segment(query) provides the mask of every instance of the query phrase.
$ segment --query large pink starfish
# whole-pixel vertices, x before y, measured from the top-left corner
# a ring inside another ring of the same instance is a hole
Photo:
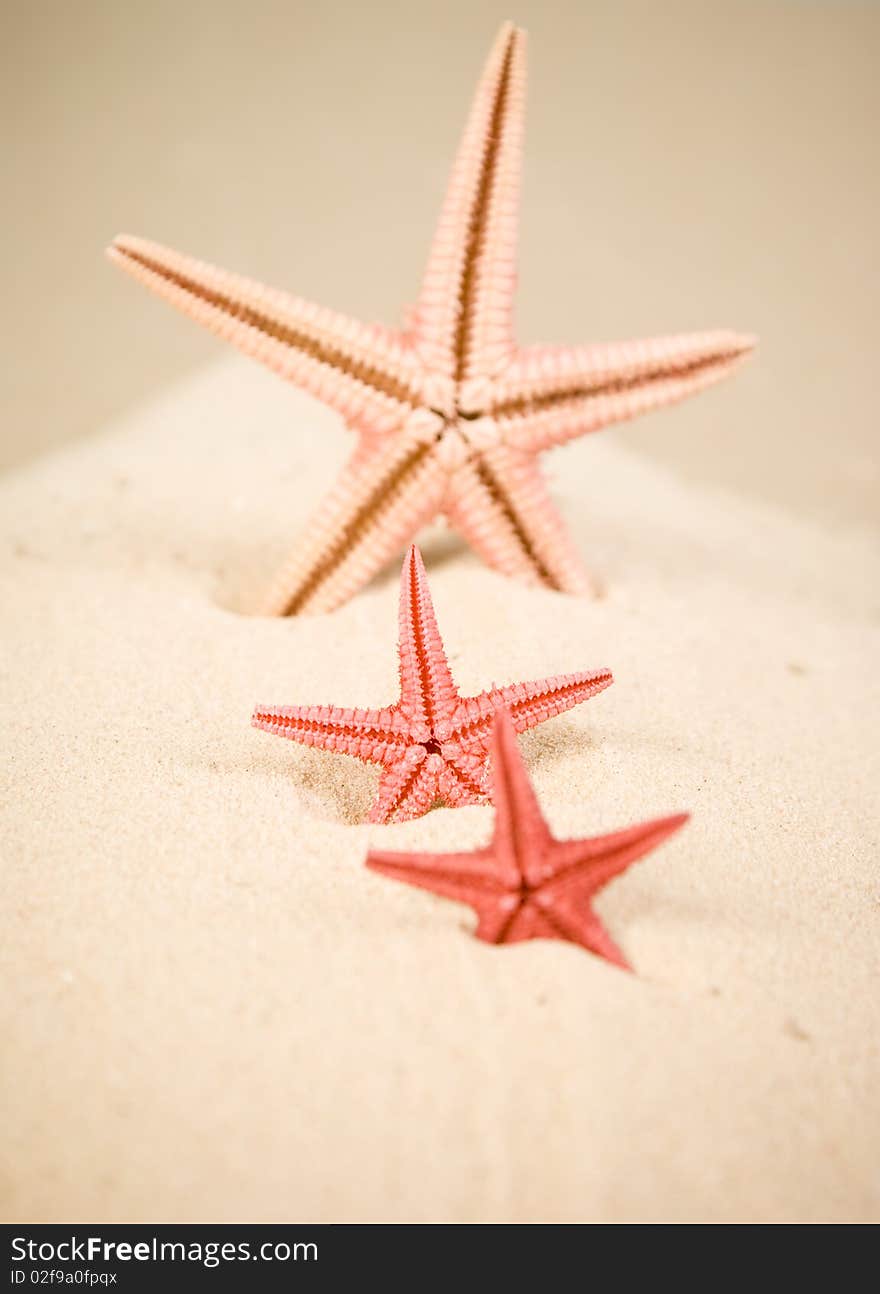
[[[613,680],[609,670],[571,674],[492,689],[474,697],[461,697],[455,687],[438,630],[421,554],[412,546],[402,568],[399,615],[399,659],[401,694],[398,703],[381,709],[346,709],[334,706],[256,706],[252,721],[255,727],[309,745],[344,753],[383,766],[378,798],[369,816],[371,821],[384,823],[418,817],[439,801],[451,807],[487,802],[488,756],[492,719],[499,707],[508,707],[517,730],[523,732],[604,690]]]
[[[591,839],[559,841],[550,836],[517,746],[514,723],[506,712],[500,710],[494,718],[492,745],[492,785],[496,816],[493,836],[489,846],[472,852],[436,854],[370,851],[366,862],[371,869],[473,907],[478,917],[476,937],[496,945],[538,938],[568,940],[627,970],[630,966],[590,905],[593,896],[615,877],[681,827],[690,815],[675,815]]]
[[[269,614],[327,611],[340,605],[440,512],[493,567],[509,575],[571,593],[587,592],[591,582],[544,485],[537,457],[545,449],[697,392],[727,374],[754,343],[750,338],[718,331],[604,345],[517,347],[512,331],[517,220],[525,89],[525,33],[507,24],[501,29],[485,66],[455,162],[417,304],[404,332],[364,324],[139,238],[120,235],[110,249],[111,258],[187,314],[334,408],[359,435],[358,446],[337,484],[310,522],[262,607]]]

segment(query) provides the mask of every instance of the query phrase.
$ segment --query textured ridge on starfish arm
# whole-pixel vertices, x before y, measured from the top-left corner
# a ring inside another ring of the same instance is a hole
[[[409,550],[403,564],[399,610],[399,669],[402,695],[414,698],[407,707],[412,720],[423,724],[427,732],[432,731],[442,715],[448,713],[459,699],[440,636],[421,552],[414,544]]]
[[[307,745],[345,754],[383,766],[377,801],[368,815],[373,822],[401,821],[420,815],[439,803],[454,807],[487,802],[489,786],[488,755],[493,716],[500,707],[509,706],[517,729],[522,732],[598,694],[613,681],[609,670],[576,673],[493,689],[474,697],[461,697],[455,685],[438,627],[421,554],[413,545],[404,562],[400,581],[399,626],[400,699],[394,705],[380,709],[357,709],[328,706],[258,706],[251,719],[254,727]]]
[[[439,797],[438,777],[440,760],[433,754],[426,754],[423,748],[416,746],[409,749],[405,758],[381,778],[377,801],[369,812],[368,821],[375,823],[388,823],[392,821],[405,821],[422,815],[430,810]]]
[[[445,740],[465,747],[473,740],[484,741],[497,713],[503,710],[509,714],[516,732],[522,733],[604,691],[614,681],[610,670],[597,670],[563,675],[495,688],[479,697],[460,700]]]
[[[111,259],[145,285],[199,323],[335,409],[351,424],[377,431],[395,430],[413,407],[421,402],[422,367],[398,334],[379,325],[368,325],[174,251],[157,243],[120,234],[107,251]]]
[[[417,530],[437,513],[446,485],[446,471],[434,429],[435,415],[417,411],[400,437],[362,450],[359,458],[314,515],[301,542],[278,573],[260,609],[267,616],[330,611],[347,600],[388,562]]]
[[[252,716],[252,727],[296,741],[300,744],[348,754],[370,762],[386,764],[407,745],[406,725],[393,707],[375,710],[344,709],[332,706],[277,706],[257,705]]]
[[[628,962],[592,908],[590,899],[615,877],[682,827],[690,815],[680,813],[589,840],[556,841],[549,831],[519,753],[513,722],[503,710],[495,718],[492,742],[492,784],[496,815],[491,844],[470,853],[429,854],[370,850],[366,863],[370,869],[440,896],[470,905],[477,913],[476,937],[493,944],[510,943],[536,938],[556,939],[575,943],[622,969],[630,969]]]
[[[590,432],[688,398],[730,375],[755,346],[755,338],[728,332],[708,332],[600,346],[594,345],[573,348],[539,347],[522,350],[497,384],[493,413],[503,442],[534,453]]]
[[[508,23],[502,27],[486,62],[454,163],[414,316],[414,332],[417,345],[429,368],[452,374],[457,382],[490,375],[513,356],[512,312],[516,278],[515,263],[526,78],[525,33]]]
[[[587,594],[597,589],[551,499],[539,464],[532,455],[502,443],[486,448],[479,458],[463,464],[456,475],[446,503],[447,518],[491,568],[527,583],[571,594]]]
[[[504,709],[510,714],[515,730],[522,733],[541,723],[602,692],[614,681],[610,669],[559,675],[548,679],[509,685],[498,689],[493,693],[497,709]]]

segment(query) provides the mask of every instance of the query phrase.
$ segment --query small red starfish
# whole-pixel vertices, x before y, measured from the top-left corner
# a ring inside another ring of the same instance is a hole
[[[505,711],[495,715],[492,738],[492,783],[496,815],[494,833],[489,846],[472,852],[439,854],[370,851],[366,865],[383,874],[472,906],[479,917],[475,935],[490,944],[512,943],[534,938],[551,938],[574,942],[623,969],[632,969],[590,905],[590,899],[610,881],[687,822],[689,814],[678,814],[591,839],[559,841],[551,837],[517,747],[514,724]]]
[[[334,706],[257,706],[252,719],[253,726],[305,744],[343,753],[383,766],[378,798],[369,815],[370,821],[385,823],[419,817],[439,801],[451,807],[488,802],[488,759],[493,715],[502,707],[509,709],[516,731],[523,732],[597,694],[613,682],[610,670],[570,674],[488,690],[475,697],[461,697],[452,678],[437,625],[420,551],[412,546],[402,569],[399,617],[400,700],[384,709],[345,709]]]

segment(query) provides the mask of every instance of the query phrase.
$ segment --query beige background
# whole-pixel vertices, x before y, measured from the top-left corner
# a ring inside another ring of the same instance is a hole
[[[876,70],[880,6],[855,3],[533,2],[392,3],[159,0],[147,6],[108,0],[12,6],[4,18],[0,116],[7,181],[0,269],[4,286],[1,462],[12,462],[89,431],[222,349],[102,263],[101,248],[119,230],[142,233],[343,309],[392,322],[415,291],[449,165],[478,69],[499,19],[510,16],[531,31],[530,92],[521,261],[520,330],[524,340],[583,340],[727,325],[761,334],[760,358],[734,383],[684,407],[613,434],[695,477],[745,489],[839,523],[876,515],[877,169],[872,163],[878,102]]]

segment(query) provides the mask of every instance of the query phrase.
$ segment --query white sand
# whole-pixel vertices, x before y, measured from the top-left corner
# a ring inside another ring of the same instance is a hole
[[[555,833],[584,836],[683,808],[695,812],[691,826],[605,891],[598,908],[639,972],[630,977],[565,944],[539,942],[497,950],[468,937],[469,911],[365,872],[366,844],[454,849],[486,839],[491,809],[442,810],[395,829],[361,827],[376,775],[358,763],[257,734],[247,724],[254,701],[382,705],[395,697],[396,569],[333,617],[266,621],[232,611],[261,586],[350,446],[334,417],[242,360],[210,370],[103,437],[37,463],[0,486],[5,626],[2,660],[9,777],[4,801],[2,1071],[4,1220],[858,1220],[880,1216],[877,975],[880,958],[880,881],[876,868],[877,603],[874,556],[866,538],[829,536],[749,503],[698,491],[618,448],[612,431],[547,459],[566,516],[609,590],[598,604],[525,589],[489,572],[440,530],[423,543],[441,628],[462,689],[609,664],[618,680],[609,692],[523,738],[523,750]],[[707,437],[719,394],[702,397]]]

